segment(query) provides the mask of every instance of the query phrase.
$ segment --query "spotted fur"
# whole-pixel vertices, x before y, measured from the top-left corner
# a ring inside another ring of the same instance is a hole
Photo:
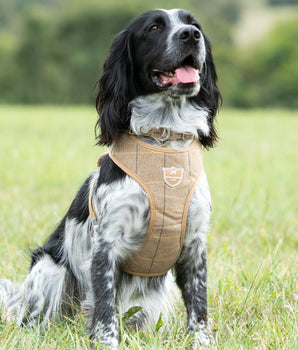
[[[43,246],[33,251],[30,269],[24,284],[17,286],[6,280],[0,280],[0,301],[3,315],[14,318],[18,325],[27,325],[39,323],[46,324],[65,315],[73,315],[79,306],[86,311],[88,322],[88,331],[94,345],[103,348],[118,349],[119,336],[117,314],[124,312],[133,306],[143,307],[129,322],[142,328],[156,323],[161,312],[165,315],[170,308],[174,280],[181,290],[188,316],[187,321],[189,331],[194,333],[195,345],[209,345],[213,338],[207,326],[207,281],[206,236],[208,231],[211,212],[211,200],[207,179],[204,171],[191,200],[188,213],[183,250],[178,261],[170,272],[158,277],[136,277],[123,272],[120,266],[140,248],[146,234],[150,216],[148,198],[142,188],[113,163],[108,155],[102,159],[100,169],[93,172],[84,183],[61,222]],[[115,38],[110,54],[105,63],[103,75],[99,81],[96,102],[100,117],[97,124],[99,145],[112,145],[122,132],[129,129],[146,142],[174,149],[188,147],[189,141],[174,141],[163,143],[141,135],[141,128],[164,128],[181,133],[191,133],[207,148],[213,146],[217,138],[214,122],[220,96],[216,84],[217,79],[209,41],[198,22],[188,13],[182,10],[154,10],[145,13],[136,19]],[[152,74],[157,71],[164,72],[172,71],[185,64],[200,70],[200,80],[194,83],[159,86],[155,84]],[[91,235],[88,202],[90,186],[95,177],[96,181],[92,198],[98,222]]]

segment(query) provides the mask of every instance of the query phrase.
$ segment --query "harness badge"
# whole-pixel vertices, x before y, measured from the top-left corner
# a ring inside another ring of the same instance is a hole
[[[172,168],[162,168],[163,172],[163,178],[165,183],[172,188],[177,186],[182,182],[184,171],[184,169],[182,168],[170,167]]]

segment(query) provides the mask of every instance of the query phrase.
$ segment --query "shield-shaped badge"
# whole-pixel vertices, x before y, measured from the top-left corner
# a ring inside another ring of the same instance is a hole
[[[163,178],[166,184],[171,187],[175,187],[179,185],[183,179],[184,169],[182,168],[170,167],[172,168],[163,168]]]

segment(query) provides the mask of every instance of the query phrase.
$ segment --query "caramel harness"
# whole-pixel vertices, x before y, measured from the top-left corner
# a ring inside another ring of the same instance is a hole
[[[181,254],[185,232],[188,209],[193,194],[199,182],[203,167],[201,145],[195,139],[188,148],[181,150],[168,149],[148,144],[125,132],[114,145],[109,148],[109,155],[113,162],[132,178],[139,183],[148,196],[150,208],[150,219],[146,237],[140,250],[131,257],[123,266],[123,271],[133,275],[146,277],[163,275],[175,264]],[[92,187],[89,198],[89,210],[91,220],[96,220],[96,215],[92,207]]]

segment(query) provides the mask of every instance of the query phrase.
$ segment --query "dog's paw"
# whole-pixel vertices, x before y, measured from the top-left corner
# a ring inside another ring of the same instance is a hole
[[[215,344],[215,341],[210,328],[208,324],[207,325],[203,322],[201,322],[197,329],[193,334],[193,339],[194,337],[192,349],[197,349],[206,348]]]
[[[195,332],[194,335],[194,349],[203,347],[208,347],[216,343],[215,342],[215,341],[212,334],[210,330],[206,329],[204,330],[200,330]]]
[[[90,346],[92,350],[118,350],[118,338],[115,336],[111,334],[102,334],[101,338],[98,333],[97,335],[92,337],[91,343]]]
[[[91,350],[118,350],[118,342],[101,341],[97,343],[93,342],[91,345]]]

